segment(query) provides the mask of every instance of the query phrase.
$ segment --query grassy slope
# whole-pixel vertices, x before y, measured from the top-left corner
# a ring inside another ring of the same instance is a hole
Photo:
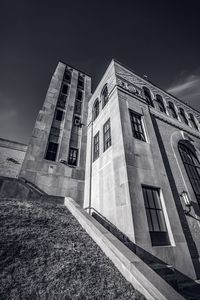
[[[59,299],[144,299],[123,277],[95,243],[87,234],[65,207],[57,205],[15,201],[0,201],[0,299]]]

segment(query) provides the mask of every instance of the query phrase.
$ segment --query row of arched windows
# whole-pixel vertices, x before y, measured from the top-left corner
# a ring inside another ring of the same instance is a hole
[[[143,87],[144,96],[147,103],[148,104],[153,107],[156,106],[160,111],[161,112],[167,114],[167,111],[170,116],[175,119],[178,119],[178,114],[180,119],[180,120],[187,125],[189,125],[190,124],[193,128],[198,130],[198,126],[193,115],[190,112],[189,117],[189,121],[188,119],[185,112],[183,108],[179,108],[179,113],[177,114],[174,103],[169,101],[168,103],[167,110],[166,108],[164,102],[164,101],[161,95],[157,94],[154,100],[154,103],[153,101],[150,90],[146,87]],[[155,106],[154,104],[155,102]]]
[[[102,103],[102,110],[108,102],[109,99],[108,94],[108,88],[106,83],[103,88],[100,95],[100,101],[99,98],[96,99],[93,106],[93,120],[95,120],[99,114],[100,110],[100,103]]]

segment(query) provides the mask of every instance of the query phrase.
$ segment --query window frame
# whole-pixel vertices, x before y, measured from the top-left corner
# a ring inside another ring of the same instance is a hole
[[[93,117],[93,121],[95,121],[98,116],[100,112],[100,103],[98,98],[97,98],[94,103],[93,106],[93,112],[92,110]],[[96,106],[98,103],[98,114],[97,111]]]
[[[110,118],[104,123],[103,128],[103,150],[104,152],[109,148],[112,146],[111,129],[111,127]],[[108,127],[108,128],[105,127],[109,126]]]
[[[168,110],[169,116],[177,120],[178,120],[178,116],[175,108],[174,103],[169,101],[168,104]],[[174,112],[172,114],[169,112]]]
[[[129,113],[131,125],[133,137],[144,142],[147,142],[147,140],[144,127],[143,119],[143,115],[140,114],[130,109],[129,108]],[[133,116],[139,120],[139,123],[135,122],[134,123]],[[138,130],[140,126],[141,130],[142,131],[137,130],[138,127]],[[137,128],[134,127],[135,124]]]
[[[69,147],[68,160],[68,165],[75,167],[78,165],[78,161],[79,149],[74,147]],[[75,151],[76,155],[75,158],[72,154],[71,156],[71,151]]]
[[[45,159],[48,160],[52,161],[56,161],[58,153],[58,150],[59,144],[54,142],[48,141],[47,149],[45,155]],[[49,150],[50,143],[51,144],[57,145],[56,150],[55,151]],[[50,152],[50,154],[54,153],[55,154],[55,158],[54,159],[50,158],[47,157]]]
[[[93,162],[97,160],[99,158],[100,150],[100,146],[99,148],[100,144],[99,135],[99,130],[95,135],[93,139]]]
[[[162,203],[161,196],[161,189],[157,187],[145,185],[142,185],[142,191],[144,202],[144,206],[146,214],[147,222],[152,246],[170,246],[171,244],[170,238],[165,215]],[[149,196],[151,192],[152,197],[149,197]]]
[[[106,106],[109,101],[108,90],[108,86],[109,85],[105,84],[101,91],[101,95],[102,105],[102,109]],[[106,94],[104,94],[105,92],[106,90]]]

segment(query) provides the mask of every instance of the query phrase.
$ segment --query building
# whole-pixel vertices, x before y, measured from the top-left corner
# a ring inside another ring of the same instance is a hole
[[[65,64],[60,62],[52,78],[43,107],[39,113],[19,175],[51,195],[70,196],[90,211],[97,211],[113,224],[134,243],[149,253],[173,267],[193,280],[200,279],[200,245],[199,230],[200,222],[200,138],[200,113],[173,96],[160,89],[148,80],[136,74],[113,59],[92,96],[91,95],[91,80],[89,76]]]

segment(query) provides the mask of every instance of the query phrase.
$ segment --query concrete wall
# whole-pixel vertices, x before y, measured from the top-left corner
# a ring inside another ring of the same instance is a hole
[[[4,176],[8,177],[17,178],[19,174],[24,158],[27,148],[27,146],[23,144],[3,139],[0,139],[0,176]]]
[[[86,128],[87,110],[88,101],[91,95],[91,81],[90,77],[84,74],[85,86],[83,96],[82,119],[83,126],[79,131],[79,150],[78,167],[72,167],[67,164],[73,118],[74,107],[77,89],[77,83],[79,71],[70,67],[72,73],[72,77],[67,100],[64,120],[60,124],[61,133],[59,137],[59,149],[56,161],[45,160],[45,155],[47,147],[49,134],[52,124],[57,128],[56,121],[54,118],[54,114],[60,91],[66,65],[60,62],[58,65],[52,78],[50,84],[43,107],[40,111],[34,127],[31,139],[20,176],[24,177],[29,181],[35,184],[47,193],[51,195],[64,196],[69,196],[77,200],[80,205],[83,201],[84,181],[85,169]],[[66,164],[61,163],[60,160],[64,160]]]

